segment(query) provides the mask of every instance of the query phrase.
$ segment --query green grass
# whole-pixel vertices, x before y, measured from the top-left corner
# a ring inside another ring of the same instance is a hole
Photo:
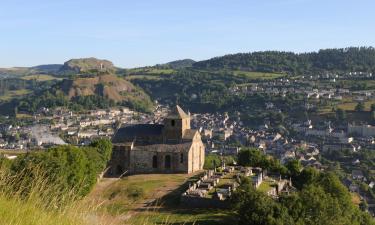
[[[140,175],[128,176],[113,183],[104,189],[104,190],[97,193],[93,193],[90,197],[92,199],[96,199],[100,201],[106,201],[106,203],[102,205],[101,209],[104,213],[108,213],[113,216],[119,215],[134,209],[144,202],[161,196],[155,196],[157,195],[170,187],[177,187],[185,182],[187,176],[183,174],[151,174],[149,175]]]
[[[70,212],[60,212],[56,211],[46,210],[38,206],[37,202],[28,200],[29,201],[22,201],[18,199],[7,198],[0,195],[0,220],[2,225],[15,225],[17,224],[24,225],[81,225],[86,224],[83,218],[80,218]]]
[[[144,72],[147,74],[171,74],[177,72],[173,69],[159,69],[154,68],[150,69]]]
[[[34,75],[30,75],[22,77],[22,79],[27,80],[46,81],[55,80],[61,80],[61,78],[58,78],[50,75],[42,74],[36,74]]]
[[[278,73],[273,73],[257,72],[253,72],[245,71],[235,70],[237,71],[233,71],[233,74],[237,76],[242,76],[250,79],[254,79],[269,80],[280,78],[285,76],[284,74]]]
[[[169,75],[176,72],[176,70],[172,69],[167,69],[149,68],[134,68],[136,69],[132,69],[128,70],[128,74],[133,75],[139,74],[142,75]]]
[[[220,225],[237,224],[236,217],[235,213],[229,210],[211,209],[172,209],[167,211],[166,210],[156,211],[149,211],[145,212],[130,220],[130,224],[137,225],[152,225],[156,224],[187,225]]]
[[[338,104],[337,107],[342,109],[345,110],[355,110],[355,108],[358,103],[353,101],[354,102],[349,102]],[[372,104],[375,104],[375,100],[370,100],[368,101],[364,101],[365,109],[365,110],[369,111],[371,107]]]
[[[257,79],[264,80],[269,80],[285,77],[285,74],[279,73],[258,72],[247,71],[237,70],[206,70],[198,69],[200,70],[195,70],[200,72],[215,73],[231,73],[235,76],[241,77],[254,80],[259,80]]]
[[[258,191],[260,191],[266,193],[270,190],[271,190],[272,186],[273,184],[274,186],[274,182],[269,181],[267,180],[263,180],[263,181],[259,187],[258,186]]]
[[[179,205],[179,199],[182,192],[186,190],[189,181],[197,180],[197,176],[189,176],[185,174],[150,174],[146,175],[133,175],[101,187],[104,191],[94,189],[89,198],[103,203],[100,208],[101,215],[114,218],[129,218],[120,222],[120,224],[144,225],[165,224],[177,225],[178,224],[194,224],[209,225],[214,224],[223,225],[233,223],[235,216],[231,210],[205,209],[192,209]],[[142,190],[142,194],[138,196],[129,195],[129,190],[137,189]],[[152,204],[148,207],[142,208],[145,202],[153,202],[156,198],[156,204]]]
[[[86,203],[75,202],[70,194],[71,193],[62,194],[62,192],[57,193],[58,186],[48,184],[44,178],[46,175],[39,171],[38,168],[34,168],[35,174],[30,188],[27,188],[27,185],[23,185],[25,181],[23,177],[28,177],[26,172],[22,171],[18,174],[14,175],[9,173],[7,169],[3,168],[0,168],[0,224],[5,225],[88,225],[93,223],[88,222],[86,215],[94,213],[93,207]]]
[[[163,79],[163,77],[158,75],[130,75],[125,77],[126,79],[132,81],[130,80],[138,79],[155,80],[159,80]]]
[[[1,100],[3,101],[7,101],[12,99],[15,98],[21,97],[31,93],[33,91],[25,89],[21,89],[19,90],[9,91],[4,95],[0,95],[0,102]]]

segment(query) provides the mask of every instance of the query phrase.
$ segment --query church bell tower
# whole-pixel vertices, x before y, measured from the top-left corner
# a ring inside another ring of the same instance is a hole
[[[164,137],[166,142],[181,142],[183,136],[185,131],[189,129],[190,129],[190,115],[186,114],[178,105],[173,108],[173,109],[169,115],[164,119]]]

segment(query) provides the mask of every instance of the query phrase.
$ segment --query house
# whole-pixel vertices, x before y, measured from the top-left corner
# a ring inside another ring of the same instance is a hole
[[[364,177],[363,172],[360,170],[352,170],[352,178],[355,180],[362,180]]]

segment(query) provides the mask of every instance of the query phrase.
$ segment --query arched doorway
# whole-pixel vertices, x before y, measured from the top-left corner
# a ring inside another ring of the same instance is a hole
[[[152,159],[152,166],[153,168],[157,168],[158,166],[157,157],[155,154]]]
[[[166,169],[170,169],[171,167],[171,156],[170,155],[166,155],[165,158],[165,167]]]
[[[119,175],[123,174],[124,170],[123,172],[123,169],[121,165],[117,165],[116,170],[116,175]]]

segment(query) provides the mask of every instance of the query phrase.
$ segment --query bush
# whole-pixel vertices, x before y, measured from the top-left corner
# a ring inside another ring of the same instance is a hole
[[[22,176],[22,182],[17,182],[21,185],[31,189],[32,181],[38,174],[35,173],[40,171],[44,175],[48,186],[49,184],[58,185],[60,190],[74,190],[77,196],[84,196],[89,193],[96,182],[98,176],[105,168],[111,154],[112,146],[108,140],[96,140],[88,147],[82,147],[80,148],[72,146],[60,146],[49,149],[44,152],[29,153],[17,158],[17,159],[10,167],[11,173],[15,175],[27,174]],[[34,170],[38,167],[38,171]],[[27,188],[23,191],[26,192]]]

